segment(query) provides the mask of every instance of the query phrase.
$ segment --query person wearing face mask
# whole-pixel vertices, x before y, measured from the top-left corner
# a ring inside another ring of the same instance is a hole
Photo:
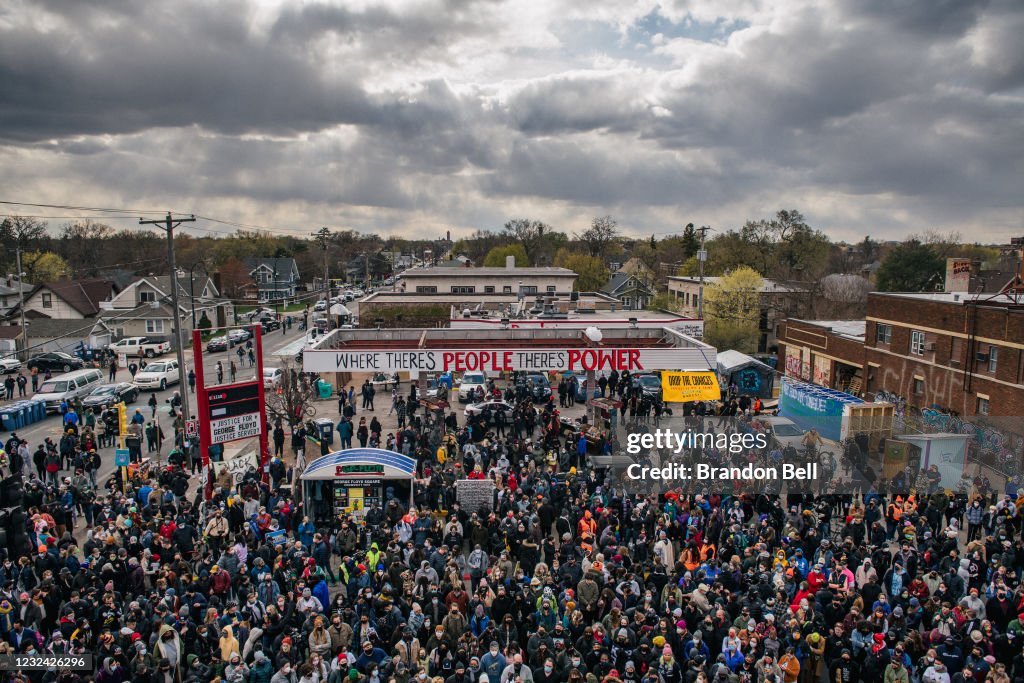
[[[488,677],[488,681],[498,681],[502,673],[508,664],[506,659],[500,650],[498,641],[491,641],[488,650],[480,660],[481,669]]]
[[[290,662],[285,662],[278,670],[270,680],[270,683],[297,683],[297,675]]]

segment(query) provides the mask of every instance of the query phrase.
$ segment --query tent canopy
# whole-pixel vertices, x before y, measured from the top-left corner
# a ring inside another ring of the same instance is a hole
[[[329,453],[311,462],[300,476],[304,480],[326,480],[343,479],[347,476],[360,477],[375,476],[367,472],[354,471],[339,473],[339,469],[354,466],[377,466],[381,469],[375,475],[383,479],[412,479],[415,475],[416,464],[415,460],[399,453],[383,449],[363,448],[356,448]]]
[[[727,350],[718,352],[716,359],[719,373],[728,374],[735,370],[752,365],[758,366],[770,372],[775,372],[772,368],[766,364],[746,354],[733,350]]]

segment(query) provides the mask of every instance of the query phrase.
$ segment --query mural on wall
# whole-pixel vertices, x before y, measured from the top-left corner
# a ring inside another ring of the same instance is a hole
[[[732,379],[736,382],[741,394],[759,395],[762,387],[762,375],[754,368],[745,368],[734,374]]]

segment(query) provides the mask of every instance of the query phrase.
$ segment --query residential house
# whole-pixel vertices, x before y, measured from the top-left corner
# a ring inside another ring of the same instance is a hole
[[[248,258],[245,264],[254,283],[243,287],[247,298],[254,298],[262,302],[280,301],[294,298],[300,284],[300,275],[295,259],[290,257],[278,257],[264,258]]]
[[[94,318],[100,313],[102,303],[110,301],[120,290],[113,281],[105,278],[92,278],[76,280],[62,280],[38,284],[25,295],[25,318],[75,319],[79,320]]]
[[[175,342],[173,331],[174,314],[171,302],[171,276],[146,276],[139,278],[103,306],[94,329],[94,337],[105,333],[113,341],[124,337],[145,336],[155,340]],[[234,324],[234,310],[232,302],[221,297],[211,276],[197,273],[193,275],[180,271],[175,279],[178,289],[181,330],[187,346],[193,326],[204,327],[204,318],[213,328]]]
[[[368,277],[371,282],[381,280],[389,276],[393,271],[392,262],[381,253],[366,255],[362,254],[351,259],[345,266],[344,270],[347,281],[351,283],[365,283]]]
[[[642,276],[637,273],[620,270],[611,274],[607,282],[600,291],[613,297],[620,301],[624,310],[643,310],[655,296],[655,292]]]
[[[18,316],[22,292],[26,294],[32,290],[33,286],[27,283],[22,283],[17,278],[9,277],[0,281],[0,319],[6,319]]]

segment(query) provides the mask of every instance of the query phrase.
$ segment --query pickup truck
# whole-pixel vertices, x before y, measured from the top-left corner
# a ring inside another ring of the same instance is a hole
[[[169,342],[158,342],[149,340],[147,337],[127,337],[109,345],[108,349],[118,355],[124,355],[130,357],[141,357],[152,358],[168,352],[172,349]]]

